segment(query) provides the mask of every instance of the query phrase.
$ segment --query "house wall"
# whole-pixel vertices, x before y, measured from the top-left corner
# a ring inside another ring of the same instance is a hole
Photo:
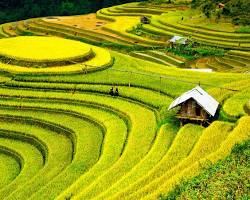
[[[195,118],[204,119],[204,120],[208,118],[207,112],[199,105],[197,104],[195,100],[191,99],[187,101],[182,104],[181,107],[180,112],[179,110],[178,115],[182,117]]]

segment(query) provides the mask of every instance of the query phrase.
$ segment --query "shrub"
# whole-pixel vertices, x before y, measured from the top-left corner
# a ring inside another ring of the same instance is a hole
[[[241,33],[250,33],[250,26],[241,26],[234,32]]]
[[[195,46],[191,43],[190,45],[186,46],[178,45],[177,47],[173,48],[166,48],[166,50],[175,54],[183,57],[187,59],[191,60],[205,56],[216,56],[223,57],[226,51],[224,49],[213,47],[199,45]]]

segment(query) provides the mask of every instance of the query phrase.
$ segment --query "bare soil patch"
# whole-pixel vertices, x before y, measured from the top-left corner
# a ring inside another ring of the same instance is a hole
[[[45,21],[59,24],[66,25],[78,28],[83,29],[94,31],[102,34],[111,36],[115,38],[123,39],[125,38],[121,36],[111,32],[103,30],[102,27],[107,24],[112,22],[106,20],[102,20],[97,18],[95,13],[91,13],[93,14],[82,15],[74,16],[69,16],[44,18]],[[126,38],[127,41],[134,42],[134,40],[129,38]]]

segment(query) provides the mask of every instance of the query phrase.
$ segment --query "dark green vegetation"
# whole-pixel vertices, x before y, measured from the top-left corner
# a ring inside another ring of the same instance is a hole
[[[191,43],[190,45],[186,46],[182,46],[180,45],[175,48],[167,48],[166,50],[175,54],[183,57],[187,59],[193,60],[201,57],[208,56],[216,56],[220,57],[224,56],[224,55],[226,51],[223,49],[213,47],[203,46],[197,46],[193,47]]]
[[[248,25],[250,24],[250,1],[248,0],[209,0],[211,1],[201,0],[190,0],[191,2],[191,6],[194,8],[200,8],[207,17],[210,18],[214,16],[218,19],[216,20],[220,20],[222,16],[232,17],[232,20],[235,24]],[[158,4],[178,2],[178,0],[149,0],[150,2]],[[219,4],[224,4],[224,8],[219,8]],[[189,2],[187,1],[183,0],[182,2]]]
[[[185,182],[178,186],[171,192],[165,197],[160,198],[163,200],[188,199],[250,199],[250,183],[249,179],[250,173],[250,140],[249,140],[241,144],[236,145],[229,156],[204,170],[199,176],[195,177],[190,180]]]
[[[227,16],[232,17],[234,23],[236,24],[249,25],[250,23],[250,1],[248,0],[213,0],[209,1],[201,0],[192,0],[191,6],[195,8],[200,7],[204,13],[209,19],[212,15],[216,15],[218,21],[221,17],[223,15]],[[226,6],[222,9],[219,9],[218,6],[219,3],[222,3]]]
[[[84,14],[88,13],[95,12],[101,8],[128,2],[132,2],[136,0],[35,0],[37,1],[29,0],[25,0],[21,1],[17,0],[0,0],[0,24],[7,22],[20,20],[22,19],[46,16],[69,15]]]

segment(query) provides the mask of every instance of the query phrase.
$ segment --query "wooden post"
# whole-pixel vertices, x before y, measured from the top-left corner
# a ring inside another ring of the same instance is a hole
[[[162,81],[162,77],[160,75],[160,88],[159,92],[161,93],[161,89]]]
[[[22,96],[20,96],[20,104],[19,108],[22,109]]]

